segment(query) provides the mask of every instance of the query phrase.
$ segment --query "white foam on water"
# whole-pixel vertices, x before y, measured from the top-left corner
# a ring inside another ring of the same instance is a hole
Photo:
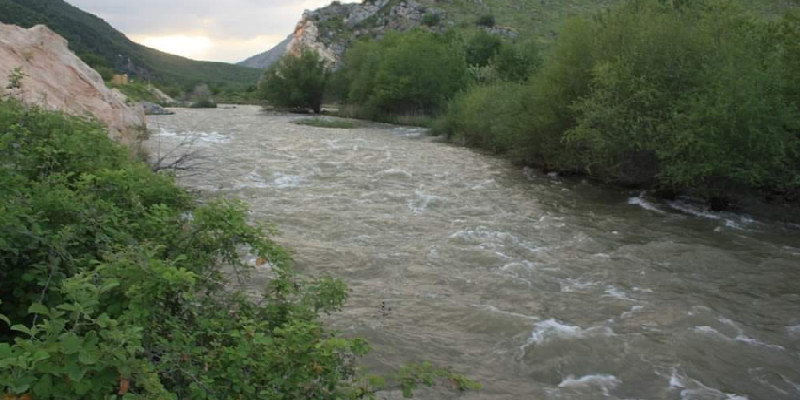
[[[790,334],[796,336],[800,336],[800,325],[796,325],[794,326],[787,326],[786,329]]]
[[[577,378],[573,375],[570,375],[557,386],[560,388],[599,388],[604,395],[608,395],[610,390],[615,388],[623,382],[613,375],[607,374],[590,374]]]
[[[258,189],[270,188],[281,189],[290,188],[299,186],[304,180],[304,178],[299,176],[285,175],[279,172],[273,173],[273,180],[268,180],[254,171],[253,171],[244,177],[245,182],[236,184],[235,189],[257,188]]]
[[[172,137],[185,139],[190,142],[202,142],[215,144],[226,143],[230,141],[230,137],[227,135],[221,134],[215,131],[211,132],[195,131],[189,131],[177,132],[169,130],[165,128],[161,128],[157,136],[164,137]]]
[[[588,337],[607,336],[605,337],[615,336],[615,333],[609,327],[592,327],[585,329],[578,326],[571,325],[567,325],[555,319],[549,319],[535,323],[533,331],[525,344],[519,348],[524,354],[528,347],[535,344],[539,345],[554,340],[569,340],[582,339]]]
[[[401,127],[396,129],[395,127],[394,132],[400,136],[407,137],[418,137],[423,135],[427,130],[423,128],[409,128]]]
[[[483,248],[492,249],[496,249],[500,247],[515,246],[526,250],[532,253],[538,253],[544,249],[532,243],[525,241],[510,233],[501,231],[494,231],[482,225],[472,229],[460,230],[450,235],[448,238],[469,244],[476,244]]]
[[[485,190],[488,188],[495,186],[496,182],[494,179],[489,179],[472,186],[470,189],[473,190],[477,191],[481,190]]]
[[[734,321],[726,318],[718,318],[718,321],[733,328],[736,332],[736,336],[732,338],[724,334],[711,326],[696,326],[691,329],[698,333],[707,334],[717,336],[726,340],[736,341],[750,345],[768,348],[775,350],[785,350],[784,346],[769,344],[746,335],[743,329],[737,325]]]
[[[548,172],[547,175],[548,177],[553,178],[558,178],[559,176],[558,172]]]
[[[499,269],[505,272],[513,272],[519,270],[523,270],[527,272],[533,271],[535,267],[535,264],[527,260],[523,260],[520,262],[512,262],[504,265]]]
[[[632,306],[632,307],[629,311],[625,312],[623,312],[620,316],[621,319],[625,319],[630,317],[634,314],[644,309],[644,307],[642,306]]]
[[[676,390],[680,390],[681,400],[749,400],[749,397],[736,394],[725,393],[718,389],[709,387],[697,380],[691,378],[678,372],[677,369],[673,369],[669,384],[670,388]]]
[[[425,194],[420,190],[415,190],[415,199],[409,200],[408,207],[414,214],[419,214],[425,212],[430,205],[441,201],[441,198],[437,196]]]
[[[562,282],[560,284],[560,291],[564,293],[569,293],[580,292],[600,284],[600,282],[588,281],[586,280],[570,278],[571,279],[566,279],[566,283]]]
[[[631,197],[627,200],[629,205],[636,205],[646,210],[655,212],[660,213],[665,213],[661,210],[652,203],[645,199],[645,192],[642,192],[639,196],[635,197]]]
[[[670,207],[680,212],[702,218],[722,221],[726,227],[739,230],[744,230],[747,226],[755,223],[756,221],[748,215],[740,214],[736,214],[728,212],[715,212],[709,211],[698,205],[678,200],[676,201],[671,201],[667,203]]]
[[[603,297],[609,297],[621,300],[632,301],[636,301],[636,300],[629,298],[625,292],[614,286],[607,286],[605,291]]]

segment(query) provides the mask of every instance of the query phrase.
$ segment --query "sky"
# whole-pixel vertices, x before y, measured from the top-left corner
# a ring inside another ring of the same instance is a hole
[[[239,62],[253,55],[266,51],[284,39],[291,33],[305,9],[313,9],[327,5],[332,0],[111,0],[66,0],[71,4],[100,17],[138,43],[170,53],[198,60],[211,61]]]

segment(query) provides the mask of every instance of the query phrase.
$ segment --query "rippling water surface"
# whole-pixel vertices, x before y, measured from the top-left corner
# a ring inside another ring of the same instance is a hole
[[[155,134],[149,143],[155,154],[165,153],[189,136],[209,160],[202,174],[181,178],[180,183],[208,194],[241,197],[252,206],[254,219],[274,224],[280,231],[279,240],[294,249],[298,267],[307,274],[329,274],[346,280],[353,292],[345,311],[330,318],[330,324],[346,334],[367,337],[375,349],[366,364],[383,371],[410,360],[432,360],[483,382],[485,389],[460,396],[444,390],[424,391],[421,398],[516,399],[800,399],[800,232],[795,228],[755,220],[744,215],[704,212],[692,204],[678,201],[669,203],[514,168],[502,160],[431,140],[416,129],[382,126],[351,130],[316,128],[289,123],[298,116],[267,116],[254,106],[229,110],[180,110],[177,115],[150,119]]]

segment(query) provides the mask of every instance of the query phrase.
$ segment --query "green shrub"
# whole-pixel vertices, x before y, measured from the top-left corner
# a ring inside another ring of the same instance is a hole
[[[423,16],[422,21],[423,25],[430,27],[434,27],[438,26],[441,22],[441,18],[439,14],[432,13],[428,13]]]
[[[447,113],[436,122],[433,133],[446,135],[451,140],[472,146],[488,149],[498,154],[508,154],[516,158],[521,156],[519,145],[527,131],[527,127],[522,116],[526,115],[527,93],[525,86],[515,83],[501,83],[491,85],[479,86],[458,95],[450,102]]]
[[[488,14],[484,14],[486,15],[482,15],[477,19],[476,24],[479,26],[491,28],[495,26],[496,24],[496,20],[494,15]]]
[[[503,46],[501,39],[496,36],[481,30],[473,35],[465,44],[465,52],[466,60],[469,65],[485,66],[489,64],[490,60],[497,55]]]
[[[307,279],[293,274],[289,253],[271,240],[267,230],[247,223],[247,209],[237,201],[218,200],[199,205],[168,176],[154,173],[145,164],[128,160],[127,151],[109,140],[105,128],[80,119],[24,107],[14,102],[4,101],[0,103],[0,237],[0,394],[46,399],[210,399],[293,399],[300,398],[333,399],[370,397],[382,386],[393,385],[408,393],[419,383],[430,384],[438,378],[455,382],[460,390],[478,387],[467,379],[427,364],[407,367],[383,379],[359,373],[355,361],[369,349],[363,340],[340,338],[324,327],[318,315],[339,310],[348,295],[342,282],[331,278]],[[271,274],[258,303],[236,290],[230,279],[246,280],[253,266],[242,257],[250,253]]]
[[[501,152],[513,147],[520,161],[564,171],[578,171],[616,183],[696,194],[709,198],[732,197],[742,192],[767,191],[793,198],[800,187],[800,153],[798,93],[800,19],[792,12],[779,22],[758,21],[728,1],[676,2],[655,2],[632,0],[593,18],[577,17],[566,22],[541,69],[535,59],[522,60],[506,47],[491,59],[494,72],[504,80],[523,81],[527,70],[536,71],[522,91],[505,93],[499,86],[473,88],[451,104],[449,115],[437,124],[438,129],[471,144]],[[520,92],[524,107],[498,118]],[[504,118],[513,118],[515,122],[503,125]]]
[[[316,51],[305,49],[298,56],[286,55],[278,62],[265,71],[260,87],[262,99],[277,107],[291,109],[311,109],[316,113],[320,113],[324,91],[330,76],[325,62]]]
[[[363,41],[358,43],[345,54],[343,73],[347,88],[347,102],[354,103],[368,109],[374,119],[383,114],[435,114],[459,90],[466,85],[466,66],[463,51],[459,43],[452,38],[418,30],[402,34],[390,31],[381,41]]]

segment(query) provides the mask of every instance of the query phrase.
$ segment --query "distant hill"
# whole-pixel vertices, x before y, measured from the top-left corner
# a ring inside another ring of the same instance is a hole
[[[272,65],[273,63],[277,62],[286,51],[294,35],[289,35],[287,38],[271,49],[263,53],[251,57],[237,64],[245,67],[265,69]]]
[[[256,84],[261,74],[260,70],[219,62],[201,62],[162,52],[133,42],[102,19],[79,9],[62,0],[0,0],[0,22],[17,25],[28,28],[38,24],[44,24],[68,40],[70,48],[90,65],[89,59],[96,61],[98,55],[115,71],[186,88],[202,82],[221,87],[242,88]]]
[[[365,0],[360,3],[342,3],[335,1],[329,6],[305,12],[290,39],[270,50],[240,63],[264,68],[287,52],[296,52],[299,47],[311,47],[318,51],[327,59],[339,60],[344,52],[356,39],[364,37],[381,37],[386,30],[404,31],[422,26],[438,31],[453,30],[467,34],[481,28],[496,34],[514,38],[535,38],[545,46],[553,41],[562,22],[570,16],[593,13],[618,3],[623,0]],[[800,0],[739,0],[740,4],[757,14],[770,16],[781,15],[787,8],[800,5]]]

